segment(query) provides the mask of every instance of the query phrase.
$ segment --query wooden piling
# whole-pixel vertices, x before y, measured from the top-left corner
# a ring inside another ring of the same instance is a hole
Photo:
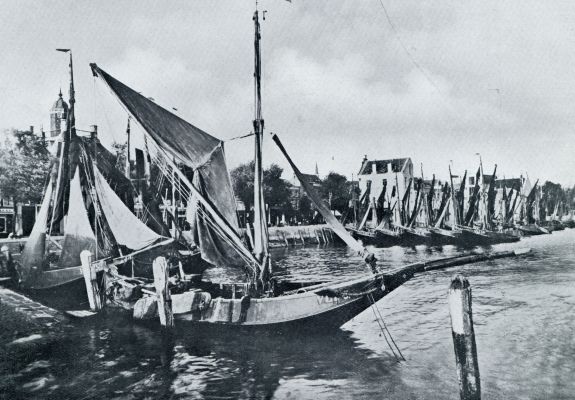
[[[302,245],[306,246],[305,245],[305,241],[302,230],[298,230],[299,235],[302,242]]]
[[[174,325],[171,296],[168,285],[169,271],[167,262],[164,257],[157,257],[153,262],[153,266],[154,284],[156,289],[158,310],[161,326],[168,328],[172,328]]]
[[[92,253],[88,250],[83,250],[80,255],[81,263],[81,267],[84,278],[90,309],[95,312],[102,310],[102,301],[98,287],[97,279],[96,266],[92,262]]]
[[[282,234],[283,239],[285,243],[285,246],[288,247],[289,245],[289,243],[286,235],[285,232],[281,232]]]
[[[319,235],[317,229],[314,229],[314,231],[318,244],[321,244],[320,236]]]
[[[481,397],[480,382],[480,378],[472,315],[472,298],[470,285],[467,279],[458,274],[452,280],[448,293],[448,299],[450,314],[458,378],[459,378],[460,398],[466,400],[479,400]]]
[[[320,228],[321,234],[323,238],[325,244],[326,243],[327,245],[328,241],[328,240],[326,236],[323,228]]]

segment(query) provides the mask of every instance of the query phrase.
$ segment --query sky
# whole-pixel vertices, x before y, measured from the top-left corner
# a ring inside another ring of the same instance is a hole
[[[486,174],[498,163],[498,177],[513,177],[528,173],[530,179],[550,180],[571,186],[575,181],[575,1],[488,0],[477,2],[414,0],[260,0],[259,9],[268,11],[262,24],[263,112],[267,132],[276,132],[302,172],[314,173],[316,162],[321,176],[332,170],[350,177],[358,173],[364,154],[370,159],[411,157],[417,167],[422,163],[425,176],[448,177],[448,165],[457,173],[477,168],[480,153]],[[61,87],[66,99],[68,91],[68,60],[57,48],[73,48],[76,93],[76,123],[81,130],[97,123],[102,142],[123,141],[127,115],[102,83],[93,79],[88,64],[93,61],[113,76],[167,108],[176,108],[179,116],[224,141],[230,169],[253,158],[253,138],[227,141],[251,131],[254,110],[253,89],[253,0],[177,1],[78,0],[41,2],[22,0],[3,3],[0,13],[0,129],[34,127],[49,130],[49,111]],[[264,142],[264,164],[279,163],[288,179],[293,176],[289,166],[267,135]]]

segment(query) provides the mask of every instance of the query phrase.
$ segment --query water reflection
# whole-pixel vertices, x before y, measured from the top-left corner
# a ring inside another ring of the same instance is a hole
[[[533,247],[533,254],[523,258],[495,260],[419,275],[378,303],[380,310],[408,362],[398,363],[387,347],[369,309],[336,332],[323,332],[319,326],[317,334],[305,337],[277,336],[259,332],[209,332],[178,325],[173,335],[164,335],[154,326],[135,324],[126,316],[113,314],[100,319],[77,323],[50,333],[31,331],[0,314],[0,322],[14,330],[0,332],[0,398],[88,399],[95,398],[139,399],[146,398],[234,399],[239,398],[370,398],[414,399],[419,398],[459,398],[446,299],[446,290],[453,273],[464,273],[472,283],[474,317],[483,390],[486,398],[568,398],[575,390],[575,383],[571,378],[575,365],[575,348],[572,340],[575,322],[571,317],[575,311],[575,234],[573,230],[543,237],[524,240],[520,244],[495,246],[495,250],[527,246]],[[368,271],[360,257],[343,247],[274,249],[277,270],[288,280],[325,279]],[[452,256],[460,250],[452,246],[430,249],[419,245],[414,248],[374,249],[383,269],[428,259]],[[14,339],[27,337],[31,340],[13,344]]]

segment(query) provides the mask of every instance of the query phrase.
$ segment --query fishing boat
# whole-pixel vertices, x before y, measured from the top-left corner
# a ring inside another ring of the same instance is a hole
[[[538,179],[533,186],[534,187],[529,188],[529,183],[527,179],[524,184],[523,193],[529,192],[526,196],[522,196],[521,213],[523,217],[516,227],[526,236],[531,236],[549,234],[550,232],[546,229],[540,226],[539,222],[540,214],[538,210],[539,206],[539,202],[538,197],[539,193],[538,189]]]
[[[272,139],[290,164],[308,196],[336,234],[363,258],[367,272],[355,277],[329,282],[290,283],[278,280],[274,275],[272,259],[269,251],[267,225],[263,194],[262,145],[264,126],[261,103],[261,66],[259,13],[256,9],[253,17],[255,32],[255,114],[253,122],[255,149],[253,246],[249,246],[238,234],[234,197],[225,160],[224,143],[160,106],[119,81],[95,64],[91,64],[93,75],[105,84],[144,132],[152,154],[152,163],[162,171],[166,180],[176,187],[187,208],[186,217],[191,227],[193,240],[200,250],[203,259],[225,270],[227,279],[224,283],[189,278],[186,274],[172,273],[170,279],[171,300],[175,319],[203,326],[255,327],[272,329],[308,327],[312,329],[338,327],[364,310],[398,286],[378,268],[375,257],[350,235],[307,181],[291,159],[277,135],[273,134]],[[115,305],[129,310],[143,319],[147,315],[154,315],[154,305],[157,301],[152,282],[142,277],[125,275],[116,269],[114,258],[101,263],[106,278],[105,301],[107,305]],[[188,173],[182,171],[184,166]]]
[[[29,291],[60,295],[78,284],[82,287],[84,278],[81,266],[80,253],[84,250],[92,251],[95,261],[112,259],[117,268],[151,277],[150,259],[154,258],[158,251],[181,263],[183,268],[190,273],[200,273],[207,265],[201,263],[197,252],[180,239],[173,238],[159,215],[159,210],[150,203],[146,203],[143,215],[148,220],[146,224],[133,213],[133,200],[138,194],[129,177],[115,167],[116,157],[100,144],[95,125],[89,137],[79,136],[76,131],[74,108],[75,101],[72,56],[70,51],[70,106],[67,116],[66,129],[57,150],[58,161],[53,164],[35,224],[19,259],[19,269],[21,277],[20,289]],[[48,241],[59,247],[57,251],[49,251]],[[60,243],[53,239],[55,233],[64,235]]]

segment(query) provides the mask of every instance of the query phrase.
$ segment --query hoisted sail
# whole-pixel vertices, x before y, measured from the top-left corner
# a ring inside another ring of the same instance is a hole
[[[140,250],[164,238],[154,232],[143,223],[133,214],[129,210],[108,184],[98,169],[94,168],[95,185],[102,211],[116,241],[119,244],[133,250]]]
[[[202,207],[208,209],[212,219],[221,221],[217,224],[225,227],[227,241],[217,234],[214,225],[205,225],[202,229],[212,231],[214,237],[219,237],[213,248],[205,250],[209,253],[217,253],[219,259],[225,259],[229,265],[238,265],[237,251],[245,254],[245,249],[238,236],[238,227],[235,200],[225,160],[223,145],[222,141],[210,135],[154,103],[109,75],[95,64],[91,64],[93,75],[101,78],[133,117],[144,129],[146,133],[161,150],[166,152],[178,162],[194,170],[194,175],[199,174],[203,180],[202,197]],[[187,178],[180,175],[182,182],[191,184]],[[197,223],[205,223],[204,219],[196,218]]]
[[[51,199],[52,199],[53,185],[52,179],[50,179],[44,195],[40,209],[36,217],[35,223],[28,239],[22,252],[20,264],[23,283],[25,284],[30,277],[30,272],[32,268],[42,269],[42,265],[44,261],[46,236],[46,232]]]
[[[68,214],[66,218],[65,230],[65,234],[62,246],[62,252],[58,263],[61,268],[73,267],[81,265],[80,254],[83,250],[88,250],[95,254],[96,244],[96,239],[91,227],[87,212],[85,206],[80,183],[80,172],[77,166],[73,179],[70,183]]]

